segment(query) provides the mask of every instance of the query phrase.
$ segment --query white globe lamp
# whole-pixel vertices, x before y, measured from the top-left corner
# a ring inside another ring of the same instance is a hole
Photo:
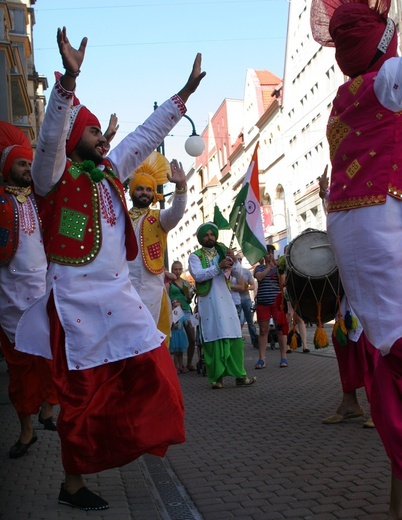
[[[195,134],[192,134],[186,141],[184,146],[187,153],[189,155],[193,157],[197,157],[201,155],[204,151],[205,149],[205,145],[204,141],[199,135]]]

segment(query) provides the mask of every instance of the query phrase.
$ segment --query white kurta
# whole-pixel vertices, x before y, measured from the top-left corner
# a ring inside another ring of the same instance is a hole
[[[109,192],[117,219],[116,225],[112,226],[101,216],[102,247],[95,259],[87,266],[68,266],[50,263],[47,279],[47,295],[36,303],[24,314],[17,332],[19,350],[51,358],[47,323],[46,304],[50,290],[53,290],[56,308],[66,335],[65,346],[69,370],[90,368],[147,352],[160,346],[164,336],[157,328],[152,317],[130,282],[126,256],[123,208],[117,194],[109,188],[109,183],[105,180],[101,182]],[[38,143],[38,150],[32,168],[32,174],[36,190],[39,195],[45,196],[60,179],[66,165],[65,144],[71,101],[60,95],[57,90],[53,88]],[[180,109],[173,100],[168,100],[151,115],[144,124],[131,133],[112,150],[109,156],[116,174],[123,182],[131,173],[159,144],[181,117]],[[30,326],[30,336],[26,334],[27,327],[23,326],[25,320]]]
[[[30,235],[24,232],[19,221],[19,239],[17,251],[9,264],[0,268],[0,324],[11,343],[14,343],[17,325],[24,311],[45,293],[47,262],[44,250],[40,227],[34,206],[29,196],[24,204],[31,205],[35,220],[35,231]]]
[[[165,273],[157,274],[152,273],[146,268],[142,256],[140,249],[136,259],[129,261],[129,270],[132,283],[142,300],[149,310],[155,322],[158,323],[160,314],[163,293],[167,293],[164,281]],[[183,216],[185,210],[187,198],[187,194],[175,194],[171,208],[161,210],[159,214],[160,223],[164,231],[167,233],[175,227]],[[142,215],[137,221],[133,223],[138,244],[140,247],[141,239],[140,233],[145,215]]]
[[[191,274],[196,282],[201,282],[212,279],[211,289],[207,295],[202,297],[198,296],[198,313],[200,318],[203,341],[208,342],[228,338],[242,338],[240,322],[232,296],[226,284],[225,275],[218,266],[218,254],[214,257],[209,267],[203,269],[200,258],[192,252],[189,257],[189,269]],[[243,276],[240,262],[235,262],[232,269],[232,274],[239,277]]]

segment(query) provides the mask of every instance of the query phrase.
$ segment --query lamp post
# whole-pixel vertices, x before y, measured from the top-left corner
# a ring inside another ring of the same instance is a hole
[[[205,149],[205,144],[202,138],[196,133],[195,125],[193,121],[188,115],[184,114],[183,117],[187,119],[190,123],[192,127],[192,133],[186,141],[184,146],[186,151],[189,155],[193,157],[197,157],[201,155]],[[156,150],[163,155],[165,155],[165,148],[164,141],[162,141]],[[154,111],[159,107],[156,101],[154,103]]]
[[[184,114],[183,117],[187,119],[191,123],[192,129],[192,133],[186,141],[185,144],[185,149],[188,155],[193,157],[197,157],[201,155],[205,149],[205,144],[203,140],[196,132],[195,125],[192,119],[188,115]],[[165,156],[165,144],[163,140],[155,150]],[[166,248],[165,254],[165,258],[164,262],[167,270],[169,268],[168,259],[168,253]],[[163,185],[157,185],[157,193],[164,195]],[[160,206],[160,210],[165,208],[165,202],[163,197],[159,202]],[[154,103],[154,111],[159,107],[156,101]]]

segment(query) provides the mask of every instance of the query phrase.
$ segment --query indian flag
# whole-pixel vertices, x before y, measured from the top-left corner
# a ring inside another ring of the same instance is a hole
[[[243,253],[251,265],[257,263],[262,257],[266,255],[266,247],[260,206],[258,168],[258,144],[257,142],[252,158],[251,162],[245,176],[242,187],[235,200],[234,205],[229,218],[230,225],[237,239]]]

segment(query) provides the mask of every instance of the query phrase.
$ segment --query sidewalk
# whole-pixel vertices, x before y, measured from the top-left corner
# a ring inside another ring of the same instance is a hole
[[[211,390],[207,378],[192,372],[180,376],[186,407],[187,443],[170,448],[164,460],[147,455],[125,467],[87,476],[88,486],[109,501],[110,509],[102,512],[82,512],[57,503],[58,489],[63,478],[57,433],[44,431],[34,418],[39,440],[22,459],[8,459],[8,449],[18,438],[18,424],[7,395],[7,375],[5,363],[0,363],[0,409],[2,426],[0,440],[0,518],[5,520],[48,519],[72,520],[85,518],[123,520],[275,520],[279,519],[314,520],[387,520],[390,473],[390,466],[376,430],[363,429],[362,425],[367,416],[331,426],[321,424],[321,419],[333,413],[340,401],[341,389],[335,356],[332,346],[319,352],[313,349],[311,341],[315,328],[308,328],[310,354],[304,354],[299,350],[290,354],[288,368],[279,368],[279,350],[267,350],[267,368],[259,371],[253,370],[258,354],[247,339],[245,350],[246,365],[249,375],[257,375],[258,381],[253,387],[236,388],[232,379],[228,377],[222,390]],[[364,390],[358,390],[359,400],[368,412]]]

